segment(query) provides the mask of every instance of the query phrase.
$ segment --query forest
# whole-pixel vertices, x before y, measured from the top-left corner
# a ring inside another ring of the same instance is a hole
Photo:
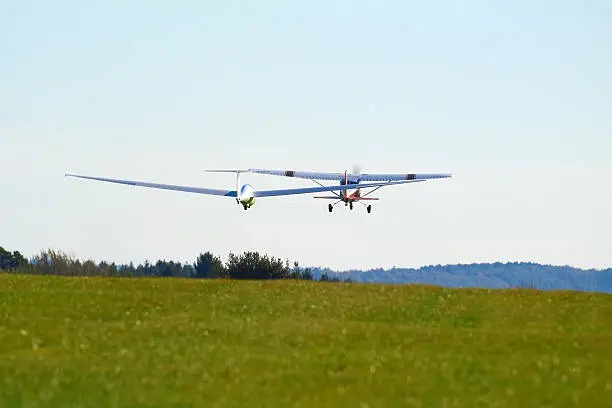
[[[162,259],[152,262],[146,261],[142,264],[116,264],[108,261],[96,262],[89,260],[83,261],[56,250],[44,250],[27,260],[18,250],[11,252],[0,247],[0,270],[21,273],[79,276],[146,277],[214,278],[241,279],[291,279],[342,282],[398,284],[422,284],[446,287],[471,287],[495,289],[508,288],[528,288],[544,290],[573,290],[612,293],[612,268],[598,270],[592,269],[582,269],[566,265],[547,265],[531,262],[502,262],[423,266],[418,268],[402,268],[336,271],[326,267],[301,267],[298,263],[256,252],[246,251],[241,254],[230,253],[225,261],[209,251],[201,253],[190,264]]]
[[[92,260],[81,260],[62,251],[51,249],[43,250],[29,260],[18,251],[10,251],[0,246],[0,270],[8,272],[51,275],[74,276],[142,277],[216,278],[239,279],[289,279],[331,281],[341,281],[339,277],[330,277],[327,273],[319,274],[316,280],[310,268],[301,268],[298,262],[291,263],[287,260],[254,251],[246,251],[241,254],[230,253],[225,262],[218,256],[208,251],[199,254],[193,263],[183,263],[170,260],[159,259],[153,263],[147,261],[137,265],[131,264],[117,264],[113,262],[102,261],[97,263]]]

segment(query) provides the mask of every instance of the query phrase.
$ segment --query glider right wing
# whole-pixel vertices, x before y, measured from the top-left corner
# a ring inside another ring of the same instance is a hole
[[[355,185],[355,184],[331,186],[311,187],[303,188],[287,189],[254,191],[254,197],[260,197],[281,196],[297,194],[313,193],[317,192],[351,190],[359,188],[359,189],[373,187],[378,187],[424,181],[425,180],[402,180],[402,181],[370,183]]]

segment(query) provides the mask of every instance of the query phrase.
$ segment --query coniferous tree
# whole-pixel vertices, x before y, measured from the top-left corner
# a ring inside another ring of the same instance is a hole
[[[230,277],[234,279],[285,279],[290,277],[290,271],[285,265],[281,258],[270,257],[267,255],[261,255],[257,252],[247,251],[240,256],[230,253],[226,268]]]
[[[210,252],[206,252],[199,255],[193,267],[194,271],[194,277],[199,278],[225,278],[229,276],[220,258],[214,255]]]
[[[23,257],[21,253],[17,251],[10,252],[1,247],[0,248],[0,270],[10,270],[27,267],[28,263],[27,260]]]

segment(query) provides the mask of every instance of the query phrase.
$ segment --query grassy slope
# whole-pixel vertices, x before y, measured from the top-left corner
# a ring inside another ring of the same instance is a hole
[[[0,275],[0,406],[96,406],[105,407],[160,406],[283,406],[317,407],[462,406],[467,407],[602,406],[612,401],[612,295],[564,292],[462,290],[431,287],[272,281],[253,282],[162,279],[65,278],[44,276]]]

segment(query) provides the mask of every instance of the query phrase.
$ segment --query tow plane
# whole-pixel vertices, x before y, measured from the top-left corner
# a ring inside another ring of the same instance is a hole
[[[330,213],[337,204],[343,203],[352,210],[355,203],[360,203],[365,206],[369,214],[372,208],[371,204],[366,205],[363,201],[380,200],[376,197],[370,197],[371,193],[387,185],[421,182],[433,179],[449,178],[453,175],[449,173],[361,173],[361,166],[355,165],[351,174],[346,170],[342,172],[329,172],[251,168],[244,170],[205,170],[209,172],[244,172],[293,178],[309,179],[325,189],[320,191],[329,191],[331,195],[312,197],[318,199],[336,200],[327,206]],[[336,181],[339,185],[329,189],[317,180]],[[364,193],[360,190],[368,188],[374,188]],[[354,189],[352,193],[347,192]]]
[[[332,192],[335,197],[350,189],[354,189],[353,181],[349,183],[346,176],[340,186],[325,186],[317,182],[320,186],[314,187],[297,188],[289,189],[259,190],[254,189],[251,184],[242,184],[240,180],[241,173],[250,173],[276,174],[274,170],[248,169],[246,170],[207,170],[215,172],[229,172],[236,173],[236,190],[208,188],[156,183],[132,180],[120,179],[65,173],[65,177],[71,177],[90,180],[141,187],[177,191],[216,196],[231,197],[246,210],[254,205],[256,198],[285,196],[289,195],[325,192]],[[359,184],[359,188],[380,188],[386,186],[404,184],[423,180],[412,178],[398,178],[394,180],[381,179],[370,183]],[[310,174],[315,178],[322,174],[327,174],[330,178],[333,173],[315,173],[293,172],[295,177],[300,177],[306,174]],[[359,199],[354,193],[349,196],[345,193],[343,197],[350,197],[351,209],[353,202]],[[281,171],[283,175],[287,175],[289,171]]]

